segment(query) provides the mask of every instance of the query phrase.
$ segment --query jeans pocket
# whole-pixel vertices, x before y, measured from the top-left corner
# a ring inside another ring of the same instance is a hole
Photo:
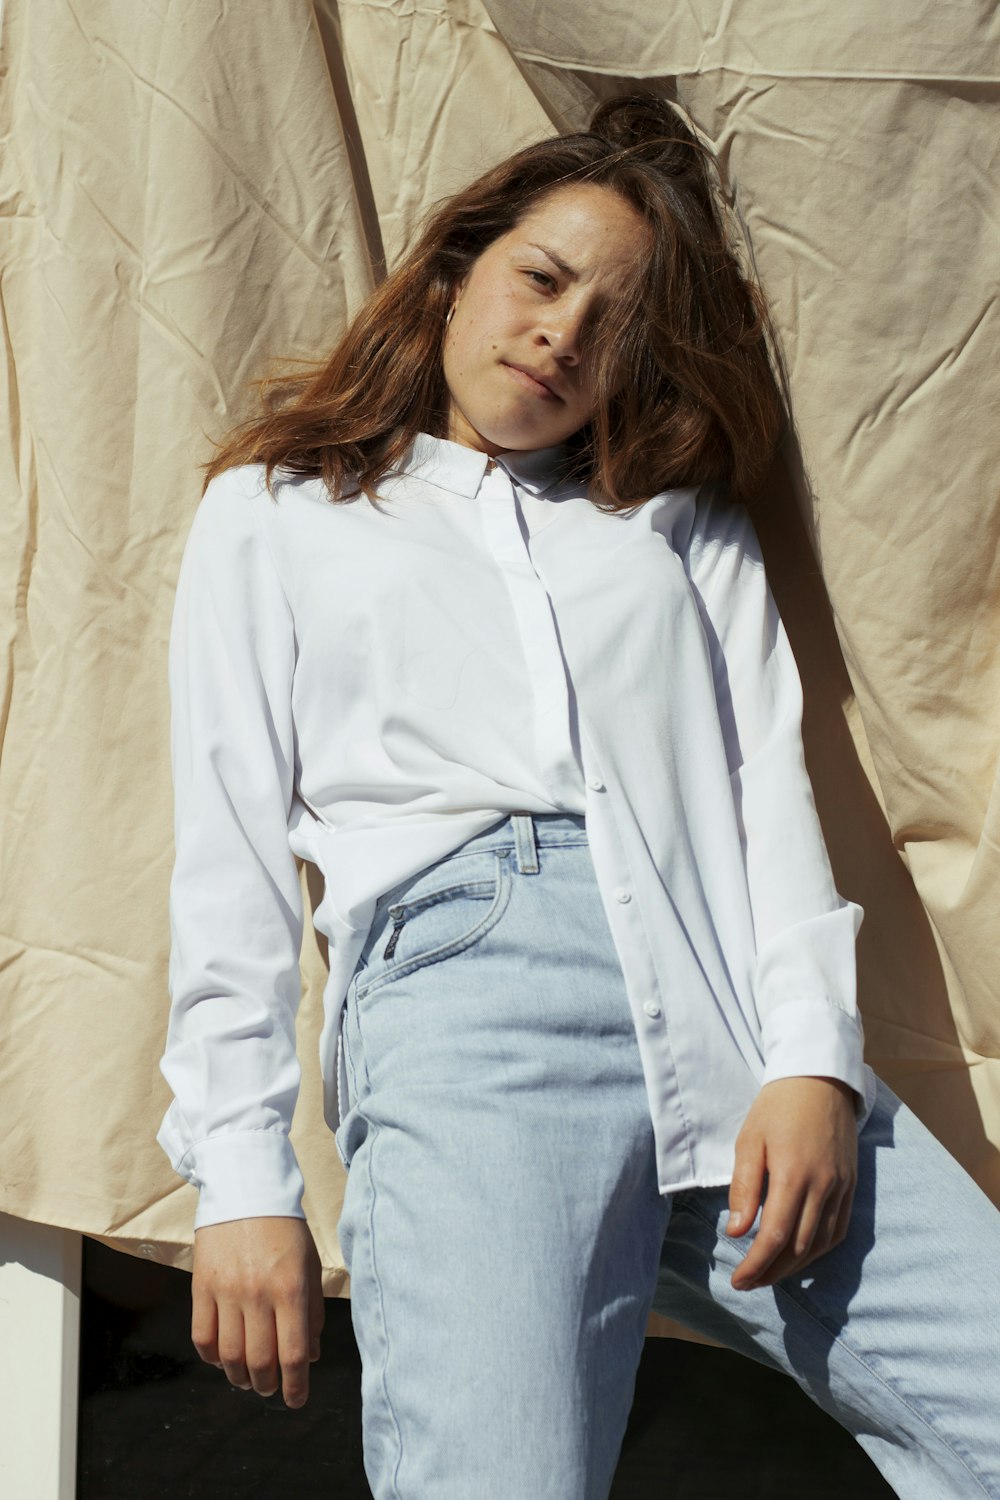
[[[509,848],[452,856],[422,872],[401,890],[397,888],[379,900],[365,948],[364,966],[355,975],[355,999],[360,1002],[366,995],[404,975],[469,949],[496,926],[508,904],[512,886]]]

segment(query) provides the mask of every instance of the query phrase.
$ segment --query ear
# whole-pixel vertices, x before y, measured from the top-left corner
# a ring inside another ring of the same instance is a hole
[[[445,323],[446,327],[450,324],[459,301],[465,281],[454,284],[450,293],[448,310],[446,316]]]

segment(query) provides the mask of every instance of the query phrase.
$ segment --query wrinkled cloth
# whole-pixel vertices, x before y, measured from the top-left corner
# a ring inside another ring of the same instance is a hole
[[[585,121],[597,98],[647,79],[673,96],[720,153],[743,240],[775,308],[795,428],[753,517],[804,684],[806,756],[838,888],[866,910],[857,950],[867,1060],[1000,1203],[1000,1023],[996,1006],[1000,700],[998,445],[996,253],[1000,11],[983,0],[958,8],[911,0],[880,10],[853,0],[825,13],[794,0],[763,7],[696,0],[682,8],[631,0],[585,13],[567,0],[423,0],[420,6],[370,0],[250,10],[183,0],[157,13],[119,0],[88,10],[43,0],[6,0],[1,13],[2,396],[0,584],[5,602],[0,830],[3,890],[0,1209],[86,1232],[128,1251],[188,1266],[196,1191],[177,1179],[154,1136],[171,1095],[158,1070],[167,1028],[168,887],[173,858],[166,641],[181,551],[202,489],[196,464],[252,404],[246,383],[279,354],[322,357],[363,297],[412,238],[424,209],[524,143]],[[328,959],[322,934],[305,922],[298,1035],[302,1082],[292,1133],[329,1292],[345,1285],[336,1232],[344,1178],[323,1111],[317,1052]],[[315,866],[301,862],[301,898],[312,913],[324,897]]]

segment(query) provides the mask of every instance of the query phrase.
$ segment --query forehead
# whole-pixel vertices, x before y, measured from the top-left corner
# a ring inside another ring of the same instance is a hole
[[[523,246],[550,251],[572,271],[574,279],[585,281],[614,277],[643,253],[650,235],[649,227],[634,206],[611,188],[594,184],[574,184],[554,189],[525,213],[517,225],[502,238],[510,245]]]

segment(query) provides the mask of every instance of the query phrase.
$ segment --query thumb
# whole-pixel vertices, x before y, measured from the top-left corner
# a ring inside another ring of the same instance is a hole
[[[765,1153],[762,1140],[752,1146],[741,1146],[737,1143],[735,1164],[728,1197],[730,1213],[725,1232],[730,1235],[738,1235],[744,1233],[754,1221],[760,1204],[765,1173]]]

